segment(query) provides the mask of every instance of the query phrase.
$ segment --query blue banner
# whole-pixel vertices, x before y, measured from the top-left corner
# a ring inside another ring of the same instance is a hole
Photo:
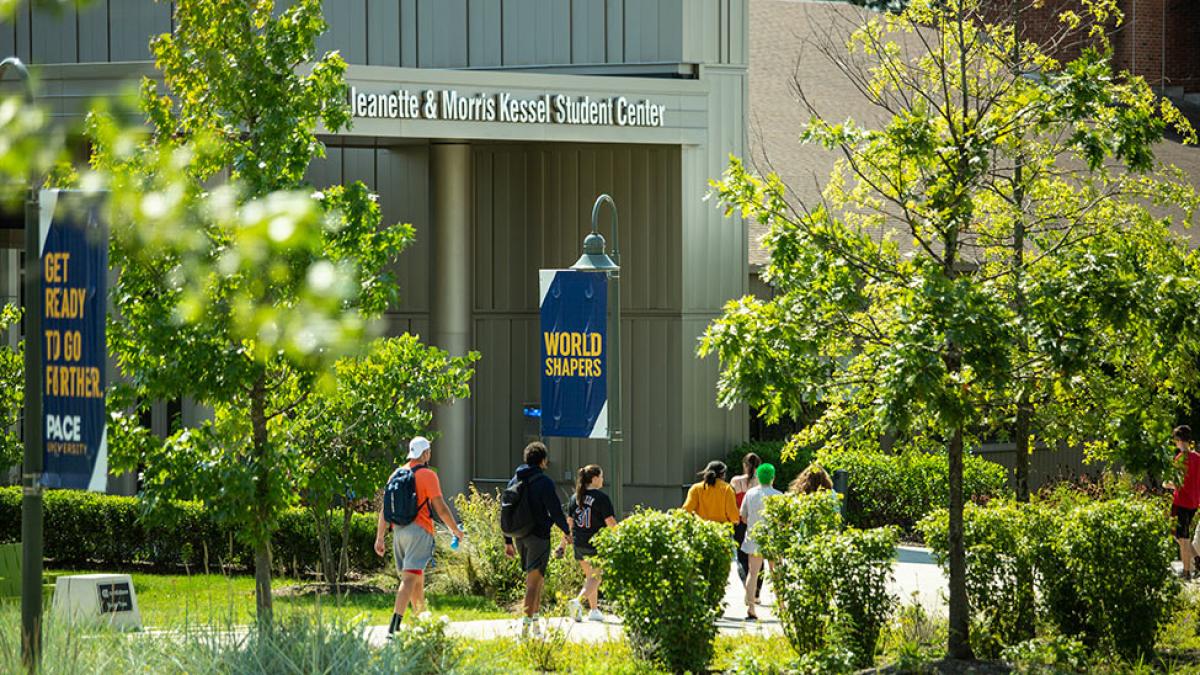
[[[107,486],[107,449],[105,401],[107,352],[105,326],[107,303],[108,244],[107,229],[101,219],[99,198],[74,191],[44,190],[40,192],[40,264],[42,273],[44,468],[42,483],[48,487],[104,491]]]
[[[603,273],[566,270],[540,270],[541,305],[541,427],[543,436],[607,438],[607,275]]]

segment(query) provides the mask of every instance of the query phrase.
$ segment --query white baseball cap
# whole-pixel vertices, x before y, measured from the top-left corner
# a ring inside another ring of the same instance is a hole
[[[422,436],[416,436],[409,443],[408,460],[419,459],[431,446],[430,441],[426,438]]]

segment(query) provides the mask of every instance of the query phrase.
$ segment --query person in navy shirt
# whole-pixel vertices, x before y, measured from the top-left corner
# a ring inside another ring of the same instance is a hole
[[[602,572],[589,561],[597,553],[591,542],[594,535],[603,528],[616,526],[615,510],[609,497],[602,490],[604,477],[600,466],[593,464],[579,469],[577,475],[576,492],[568,507],[568,519],[574,542],[574,557],[580,563],[585,574],[585,582],[578,596],[569,603],[572,617],[577,621],[583,621],[583,601],[586,600],[590,608],[589,619],[593,621],[603,621],[604,617],[598,608],[598,591]]]

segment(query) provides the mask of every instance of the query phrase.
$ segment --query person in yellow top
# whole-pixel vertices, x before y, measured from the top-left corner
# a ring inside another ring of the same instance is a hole
[[[740,518],[733,488],[724,480],[726,469],[725,463],[715,460],[710,462],[703,471],[698,474],[702,479],[690,488],[682,508],[686,511],[706,520],[735,524],[739,522]]]

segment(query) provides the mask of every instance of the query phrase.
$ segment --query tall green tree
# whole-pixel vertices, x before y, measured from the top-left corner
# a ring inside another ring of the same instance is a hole
[[[979,0],[917,0],[901,13],[868,17],[845,45],[826,45],[827,53],[867,100],[886,114],[878,129],[821,117],[801,90],[801,100],[813,115],[800,137],[838,152],[840,159],[818,203],[794,205],[778,176],[758,177],[736,160],[714,190],[725,207],[768,226],[766,280],[777,290],[773,299],[733,301],[702,338],[699,352],[720,357],[719,402],[749,402],[771,421],[820,404],[822,416],[793,439],[793,443],[877,443],[881,433],[942,442],[949,457],[950,655],[970,657],[962,527],[964,445],[1012,422],[1014,408],[1047,391],[1059,405],[1094,405],[1080,394],[1089,377],[1115,374],[1116,348],[1137,350],[1125,365],[1155,353],[1196,354],[1196,336],[1186,332],[1163,350],[1148,341],[1153,330],[1180,318],[1174,310],[1157,317],[1143,309],[1174,301],[1168,279],[1190,275],[1186,251],[1170,232],[1170,220],[1153,216],[1147,205],[1195,202],[1178,176],[1142,174],[1154,167],[1152,149],[1169,123],[1190,131],[1173,107],[1160,103],[1142,79],[1113,74],[1101,26],[1118,18],[1113,1],[1083,2],[1080,14],[1064,14],[1065,26],[1095,44],[1069,63],[1061,63],[1030,43],[1018,44],[1012,25],[991,15]]]
[[[330,386],[332,360],[355,350],[396,293],[388,267],[413,234],[409,226],[382,227],[376,199],[361,183],[315,192],[303,182],[310,161],[325,154],[316,126],[336,132],[349,122],[343,60],[335,53],[317,55],[314,41],[326,29],[319,0],[300,0],[277,12],[272,0],[180,0],[174,3],[174,32],[155,38],[150,44],[163,84],[144,80],[139,104],[146,118],[145,135],[123,129],[113,114],[93,114],[89,128],[95,170],[111,185],[112,263],[121,273],[113,290],[115,317],[110,328],[110,347],[129,383],[113,395],[126,403],[188,395],[214,411],[211,419],[143,452],[114,450],[114,465],[128,469],[144,464],[148,499],[197,498],[233,525],[255,550],[256,603],[260,625],[270,625],[272,615],[270,538],[282,509],[297,502],[304,487],[305,457],[287,444],[289,417],[317,387]]]
[[[450,357],[445,351],[422,344],[414,334],[375,340],[364,355],[340,359],[335,365],[334,386],[317,388],[292,414],[287,429],[287,443],[306,459],[306,500],[316,517],[323,575],[327,583],[336,587],[343,581],[348,570],[348,548],[353,501],[374,495],[384,478],[406,458],[404,440],[426,433],[432,419],[432,405],[469,396],[469,383],[478,354],[473,352],[463,357]],[[340,506],[342,511],[340,554],[335,556],[332,538],[334,510]]]

